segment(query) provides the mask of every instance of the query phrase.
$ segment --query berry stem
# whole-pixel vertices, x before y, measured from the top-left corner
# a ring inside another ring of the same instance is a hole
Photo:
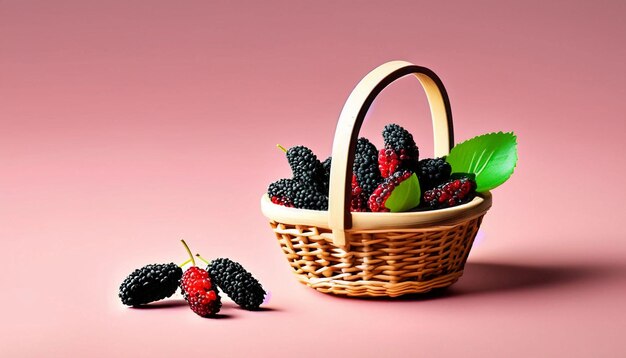
[[[181,239],[181,241],[185,248],[190,258],[191,262],[194,265],[192,266],[196,266],[196,263],[192,253],[185,241]]]
[[[191,259],[187,259],[187,260],[179,265],[180,268],[181,266],[181,268],[191,262],[193,261]]]
[[[209,261],[205,259],[197,253],[196,256],[197,257],[205,263],[205,264],[210,265],[211,261]]]
[[[275,145],[281,150],[286,153],[287,153],[288,150],[286,148],[279,144]]]

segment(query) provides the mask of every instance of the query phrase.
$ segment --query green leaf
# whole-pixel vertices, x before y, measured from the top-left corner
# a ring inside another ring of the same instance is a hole
[[[392,212],[402,212],[410,210],[419,205],[421,196],[421,191],[418,178],[417,178],[416,174],[412,174],[409,178],[398,185],[387,199],[384,206]]]
[[[453,173],[467,173],[474,174],[477,185],[477,191],[480,192],[491,190],[504,183],[512,174],[516,165],[518,157],[517,152],[517,138],[513,132],[499,132],[478,136],[454,146],[445,160],[451,165]]]

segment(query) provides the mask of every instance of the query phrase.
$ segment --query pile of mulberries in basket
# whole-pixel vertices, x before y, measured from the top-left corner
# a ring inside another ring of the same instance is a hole
[[[180,265],[174,263],[162,264],[150,264],[135,270],[128,276],[124,280],[120,286],[118,295],[124,305],[137,307],[173,296],[180,286],[180,291],[192,311],[203,317],[214,317],[220,310],[222,305],[219,289],[223,290],[237,305],[246,310],[257,310],[266,299],[267,294],[256,278],[239,263],[227,258],[219,258],[208,262],[198,254],[195,255],[207,264],[206,270],[196,266],[195,259],[184,240],[181,240],[191,258]],[[183,272],[182,267],[190,263],[193,265]]]
[[[366,138],[358,138],[354,159],[350,210],[354,212],[396,212],[430,210],[452,207],[469,202],[479,193],[488,191],[504,183],[512,174],[517,162],[517,151],[516,136],[512,133],[491,133],[475,137],[453,147],[447,157],[419,159],[419,150],[411,133],[397,124],[387,124],[382,131],[384,147],[379,150]],[[295,146],[288,149],[278,145],[285,153],[293,174],[293,178],[277,180],[269,185],[268,195],[272,203],[293,208],[316,210],[328,210],[328,200],[331,157],[321,162],[310,148],[303,146]]]

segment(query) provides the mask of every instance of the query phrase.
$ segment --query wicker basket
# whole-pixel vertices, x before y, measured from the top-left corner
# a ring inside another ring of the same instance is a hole
[[[449,100],[442,82],[431,70],[402,61],[392,61],[379,66],[362,79],[351,93],[341,113],[336,130],[332,151],[333,160],[330,175],[329,211],[318,211],[290,208],[273,204],[265,194],[261,200],[262,213],[267,217],[282,249],[295,274],[301,282],[321,292],[350,296],[398,296],[428,291],[449,286],[460,278],[471,247],[484,215],[491,205],[491,196],[488,192],[474,198],[471,202],[452,208],[431,211],[391,213],[350,212],[349,208],[353,158],[359,131],[367,111],[374,99],[387,85],[406,75],[415,75],[425,90],[432,115],[435,151],[436,157],[447,155],[453,144],[453,129]]]

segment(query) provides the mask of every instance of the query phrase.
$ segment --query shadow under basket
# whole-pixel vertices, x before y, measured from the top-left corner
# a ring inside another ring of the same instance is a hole
[[[353,157],[359,130],[369,107],[377,95],[390,83],[401,77],[412,74],[419,80],[427,95],[432,115],[436,158],[446,156],[453,145],[452,120],[449,101],[442,83],[431,70],[402,61],[391,61],[375,69],[359,82],[346,102],[339,119],[333,143],[328,212],[285,207],[272,203],[266,193],[261,199],[261,210],[269,220],[283,252],[299,281],[321,292],[354,297],[395,297],[408,294],[423,293],[450,286],[462,276],[465,263],[484,215],[491,206],[490,192],[481,193],[468,203],[446,209],[393,213],[349,212]]]

